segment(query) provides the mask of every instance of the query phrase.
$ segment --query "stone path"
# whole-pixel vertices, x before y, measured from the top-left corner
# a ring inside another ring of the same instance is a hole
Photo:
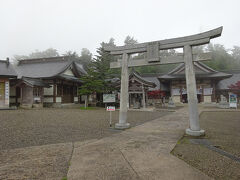
[[[122,179],[126,180],[131,179],[155,180],[164,179],[193,179],[195,180],[210,179],[209,177],[185,163],[185,162],[170,154],[171,151],[184,132],[188,124],[187,107],[184,108],[176,111],[176,112],[158,119],[141,125],[122,132],[122,133],[113,135],[99,140],[92,140],[74,144],[74,149],[70,167],[68,173],[68,180],[101,179],[107,180]]]

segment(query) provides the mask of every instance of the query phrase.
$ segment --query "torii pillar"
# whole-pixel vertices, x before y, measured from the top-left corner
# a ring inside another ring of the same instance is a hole
[[[185,70],[186,82],[188,99],[189,117],[189,126],[191,126],[187,129],[186,130],[186,134],[194,136],[199,136],[204,135],[205,131],[200,129],[199,120],[198,105],[197,92],[196,85],[196,81],[193,62],[192,48],[190,45],[186,45],[185,47],[184,45],[184,56]]]
[[[116,123],[115,126],[116,129],[126,129],[130,127],[130,123],[127,123],[127,116],[128,106],[127,108],[129,92],[128,91],[129,83],[128,66],[129,55],[127,53],[123,53],[122,58],[122,64],[121,81],[121,85],[120,100],[120,104],[119,119],[119,123]]]

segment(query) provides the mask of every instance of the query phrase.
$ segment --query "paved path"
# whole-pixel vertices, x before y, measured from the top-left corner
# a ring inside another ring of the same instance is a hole
[[[117,180],[140,179],[147,180],[172,179],[170,180],[179,179],[192,179],[196,180],[209,179],[206,175],[190,166],[183,161],[172,155],[170,153],[174,146],[184,133],[185,129],[188,125],[187,109],[186,107],[171,114],[150,122],[141,125],[122,132],[123,133],[118,134],[98,140],[92,140],[74,144],[74,149],[70,167],[68,173],[68,180],[79,180],[106,179]]]

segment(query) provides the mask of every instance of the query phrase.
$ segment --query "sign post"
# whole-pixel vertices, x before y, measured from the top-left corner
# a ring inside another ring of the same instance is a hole
[[[106,106],[107,104],[108,103],[115,103],[116,101],[116,95],[114,94],[103,94],[103,103],[106,103]],[[109,122],[111,128],[112,126],[112,111],[115,111],[115,106],[107,106],[107,107],[107,111],[110,111],[110,119]]]
[[[110,113],[110,117],[109,122],[111,128],[112,126],[112,111],[115,111],[115,106],[107,106],[107,111],[111,112]]]
[[[237,95],[232,93],[231,93],[229,95],[229,107],[231,108],[232,107],[237,109]]]

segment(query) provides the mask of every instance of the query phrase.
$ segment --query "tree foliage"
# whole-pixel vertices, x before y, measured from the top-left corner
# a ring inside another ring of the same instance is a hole
[[[114,44],[114,43],[113,39],[110,39],[109,43],[105,43],[101,43],[101,46],[97,49],[97,53],[98,53],[93,60],[88,66],[87,71],[89,73],[80,79],[82,80],[84,85],[80,87],[79,92],[80,94],[84,95],[88,95],[96,92],[97,93],[105,93],[109,92],[113,90],[113,88],[109,82],[108,83],[108,79],[110,80],[113,76],[112,77],[112,72],[110,68],[110,63],[113,59],[113,56],[108,53],[109,52],[104,51],[104,45]]]
[[[84,68],[88,68],[86,67],[91,63],[92,59],[92,53],[86,48],[82,48],[80,57],[76,51],[67,51],[62,55],[67,56],[71,56],[73,60],[79,61],[82,65],[83,63]]]
[[[232,55],[224,46],[225,45],[217,44],[209,44],[206,49],[206,51],[212,52],[212,60],[203,63],[207,64],[210,67],[216,70],[222,71],[227,70],[240,69],[240,64],[238,58],[239,58],[238,54],[240,54],[240,48],[237,48],[237,46],[230,51],[232,51]]]
[[[124,45],[128,45],[126,46],[131,45],[133,45],[138,43],[139,42],[135,39],[133,39],[135,38],[128,35],[125,39],[124,41]]]
[[[14,60],[29,59],[40,58],[55,57],[59,56],[59,54],[57,50],[53,48],[49,48],[43,51],[36,50],[28,55],[14,55]]]

